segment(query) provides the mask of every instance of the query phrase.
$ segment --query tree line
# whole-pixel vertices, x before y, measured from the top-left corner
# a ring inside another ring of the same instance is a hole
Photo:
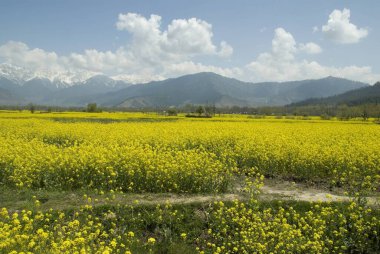
[[[237,114],[256,115],[267,116],[271,115],[278,116],[319,116],[325,119],[333,117],[343,120],[347,120],[353,118],[364,118],[362,119],[375,118],[380,119],[380,103],[372,103],[357,105],[348,105],[344,104],[338,105],[324,105],[288,106],[275,106],[253,107],[241,107],[237,106],[227,107],[218,107],[212,104],[198,105],[189,104],[181,107],[167,107],[163,106],[159,107],[130,108],[108,107],[101,107],[94,103],[90,103],[83,107],[69,107],[51,106],[30,104],[26,105],[11,105],[0,106],[0,110],[27,110],[33,113],[37,111],[44,113],[69,111],[76,112],[134,112],[158,112],[156,113],[172,116],[181,113],[197,116],[213,116],[219,114]]]

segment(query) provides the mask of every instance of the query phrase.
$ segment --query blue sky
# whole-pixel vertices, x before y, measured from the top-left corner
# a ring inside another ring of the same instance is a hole
[[[199,71],[210,71],[248,81],[286,80],[316,78],[328,75],[338,76],[370,82],[380,79],[379,48],[380,34],[379,1],[282,1],[278,0],[254,1],[199,0],[195,1],[108,1],[84,0],[78,1],[38,0],[34,1],[2,0],[0,4],[0,63],[7,63],[48,75],[69,71],[73,73],[101,73],[132,82],[139,82],[176,76]],[[160,18],[151,18],[152,13]]]

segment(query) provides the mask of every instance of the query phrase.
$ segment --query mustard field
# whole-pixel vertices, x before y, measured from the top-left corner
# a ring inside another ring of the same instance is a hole
[[[377,195],[380,188],[380,125],[370,121],[351,121],[321,120],[316,117],[305,119],[278,119],[274,117],[258,118],[241,115],[223,115],[205,119],[176,116],[167,117],[153,113],[40,113],[1,111],[0,116],[0,189],[7,193],[36,193],[40,192],[85,193],[82,204],[75,209],[41,209],[42,198],[33,195],[33,206],[15,208],[3,207],[0,213],[0,253],[375,253],[380,250],[380,213],[378,207],[367,203],[365,195]],[[263,179],[280,179],[341,190],[352,198],[348,202],[313,203],[290,201],[261,201],[257,197]],[[246,199],[203,204],[173,205],[169,203],[146,206],[139,204],[97,204],[91,195],[130,195],[145,193],[171,193],[175,195],[211,195],[241,191]]]

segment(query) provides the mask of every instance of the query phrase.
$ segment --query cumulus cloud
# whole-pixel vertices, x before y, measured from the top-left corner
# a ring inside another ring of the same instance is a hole
[[[253,61],[243,66],[221,67],[194,61],[199,57],[228,57],[232,55],[234,50],[226,41],[215,43],[213,39],[212,25],[202,20],[196,18],[172,20],[166,28],[161,27],[161,16],[153,15],[147,18],[135,13],[119,14],[116,24],[116,28],[121,31],[126,31],[131,35],[131,39],[128,43],[114,51],[99,51],[95,49],[89,49],[79,53],[73,53],[61,56],[55,53],[36,48],[31,48],[24,43],[11,41],[0,46],[0,63],[7,63],[25,68],[44,77],[52,79],[65,77],[64,81],[71,82],[83,80],[95,74],[105,74],[117,79],[134,83],[147,82],[153,80],[160,80],[181,75],[200,72],[211,72],[248,81],[282,81],[324,77],[329,75],[348,78],[372,83],[380,77],[379,75],[373,73],[370,66],[350,66],[342,67],[326,66],[314,61],[299,59],[304,53],[314,55],[322,52],[321,47],[314,42],[298,43],[291,33],[282,28],[275,29],[270,52],[262,52]]]
[[[318,54],[322,52],[322,48],[317,44],[312,42],[310,42],[305,44],[301,43],[299,45],[299,50],[308,54]]]
[[[370,66],[349,66],[343,67],[325,66],[315,61],[301,60],[297,59],[297,52],[304,52],[312,54],[321,52],[321,48],[316,43],[297,44],[293,36],[282,28],[277,28],[274,33],[274,37],[272,41],[272,48],[271,52],[262,53],[253,61],[245,66],[245,76],[250,78],[251,81],[284,81],[306,79],[320,78],[328,76],[333,76],[340,77],[372,83],[379,79],[380,79],[380,75],[374,74]]]
[[[330,14],[326,25],[322,26],[322,31],[325,36],[329,39],[337,43],[346,44],[352,43],[356,43],[368,36],[368,30],[364,28],[359,28],[354,24],[350,22],[350,10],[345,8],[341,11],[339,10],[335,10]]]
[[[164,43],[163,47],[166,51],[171,52],[178,54],[197,54],[201,53],[206,54],[216,54],[216,46],[213,44],[212,39],[213,34],[211,24],[201,20],[194,18],[188,20],[180,19],[173,20],[169,25],[167,31],[163,32],[164,39]]]
[[[197,73],[202,72],[212,72],[225,76],[230,77],[241,78],[243,74],[243,72],[240,67],[239,69],[238,67],[232,68],[224,68],[211,65],[205,65],[201,63],[195,63],[191,61],[187,61],[176,64],[172,64],[170,65],[165,69],[164,76],[171,77],[176,77],[181,75]]]
[[[274,37],[272,41],[272,53],[274,58],[287,61],[288,60],[292,60],[297,49],[296,46],[296,42],[291,34],[283,29],[284,28],[276,28],[275,31]]]
[[[103,52],[95,50],[96,49],[85,50],[83,54],[73,53],[68,56],[62,58],[64,63],[68,65],[72,66],[78,69],[90,70],[98,72],[107,72],[115,70],[118,71],[118,70],[122,71],[132,66],[134,64],[127,58],[127,52],[122,48],[120,48],[114,52],[108,51]]]
[[[132,65],[125,56],[125,52],[122,48],[114,52],[109,51],[101,52],[94,49],[86,50],[82,54],[72,53],[67,56],[59,56],[54,52],[50,52],[37,48],[31,49],[27,44],[20,42],[10,41],[0,46],[0,58],[3,62],[28,69],[32,71],[49,75],[55,72],[77,72],[86,71],[96,73],[100,73],[119,68],[123,69]]]
[[[21,79],[18,81],[27,80],[34,77],[47,78],[51,80],[58,79],[70,83],[84,80],[90,78],[91,76],[101,73],[91,69],[86,69],[82,65],[79,69],[75,62],[75,54],[69,57],[63,56],[59,56],[54,52],[50,52],[37,48],[30,48],[27,44],[20,42],[10,41],[0,46],[0,56],[1,68],[7,68],[8,71],[12,69],[17,70],[16,73],[12,73],[12,75],[16,75],[15,79]],[[81,56],[83,62],[88,60],[85,57]]]
[[[55,52],[48,52],[38,48],[30,49],[27,44],[20,42],[10,41],[0,46],[0,59],[5,59],[9,63],[22,66],[29,67],[33,69],[45,68],[54,69],[60,68],[59,64],[57,63],[58,57]]]
[[[226,58],[233,54],[233,48],[226,41],[221,41],[218,47],[213,41],[212,25],[203,20],[195,18],[172,20],[165,29],[161,28],[161,17],[157,15],[151,15],[147,18],[139,14],[133,13],[119,14],[116,24],[116,28],[121,31],[127,31],[131,36],[131,42],[115,51],[99,51],[95,49],[89,49],[79,53],[74,53],[64,56],[59,56],[54,52],[48,52],[37,48],[31,49],[25,43],[12,41],[0,46],[0,61],[27,68],[35,72],[44,73],[48,76],[57,76],[52,74],[66,71],[94,73],[101,73],[132,82],[138,82],[151,80],[162,79],[162,73],[175,73],[175,69],[166,66],[188,66],[189,72],[193,72],[195,65],[200,70],[212,70],[210,66],[193,63],[192,58],[199,56],[214,56]],[[215,67],[215,72],[224,72]]]
[[[233,53],[233,49],[227,42],[223,41],[222,41],[220,45],[220,50],[218,54],[218,55],[224,58],[226,58],[232,55]]]
[[[159,81],[168,78],[160,74],[156,74],[149,71],[147,72],[130,73],[126,74],[120,74],[112,76],[110,77],[115,80],[127,81],[131,83],[137,84],[146,83],[154,80],[155,81]]]
[[[165,30],[161,30],[161,17],[157,15],[151,15],[148,19],[136,13],[128,13],[126,14],[119,14],[118,20],[116,24],[117,29],[127,31],[132,35],[133,41],[130,48],[132,53],[135,58],[147,60],[155,64],[158,61],[186,60],[197,55],[219,55],[223,57],[230,56],[233,51],[232,47],[222,40],[220,47],[217,47],[212,40],[213,35],[212,30],[212,25],[200,19],[194,18],[186,19],[173,19]]]

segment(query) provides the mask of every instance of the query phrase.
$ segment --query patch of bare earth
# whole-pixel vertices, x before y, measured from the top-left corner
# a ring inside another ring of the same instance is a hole
[[[271,183],[262,187],[260,197],[264,199],[281,200],[292,200],[312,202],[339,202],[350,201],[351,197],[339,193],[311,187],[306,187],[302,185],[289,182],[282,182],[277,184]],[[367,197],[368,203],[374,205],[378,205],[380,201],[379,197]]]

